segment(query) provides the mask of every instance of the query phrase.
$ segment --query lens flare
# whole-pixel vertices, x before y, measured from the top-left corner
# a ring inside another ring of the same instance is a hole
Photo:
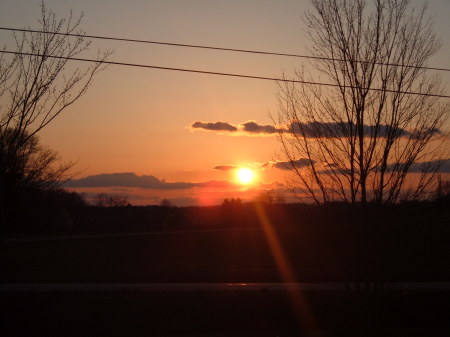
[[[298,279],[285,251],[270,219],[263,204],[259,203],[254,203],[255,210],[273,257],[284,283],[289,284],[298,284]],[[301,328],[307,331],[314,331],[318,336],[323,337],[320,328],[303,292],[300,290],[288,290],[288,294],[295,314],[297,315]]]

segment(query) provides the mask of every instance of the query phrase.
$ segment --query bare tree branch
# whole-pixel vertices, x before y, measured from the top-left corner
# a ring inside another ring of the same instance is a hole
[[[312,10],[305,14],[306,29],[312,43],[310,50],[315,59],[311,61],[313,71],[307,72],[303,69],[297,72],[298,80],[312,80],[312,73],[338,86],[325,88],[284,82],[279,84],[279,130],[290,129],[288,133],[280,130],[279,137],[285,157],[293,163],[299,158],[308,158],[310,165],[300,168],[292,168],[297,180],[295,187],[318,203],[334,200],[357,202],[395,203],[407,195],[403,192],[409,189],[408,198],[419,199],[424,197],[434,182],[438,167],[424,165],[422,174],[413,174],[409,172],[412,165],[418,162],[437,164],[448,156],[448,132],[443,130],[449,115],[449,104],[443,103],[436,97],[406,95],[405,91],[418,91],[431,95],[444,93],[444,89],[438,76],[429,75],[424,67],[429,59],[440,49],[441,44],[433,31],[432,21],[427,17],[426,7],[412,8],[408,0],[311,0]],[[379,91],[367,90],[372,86],[380,87]]]
[[[13,40],[17,54],[0,54],[0,214],[2,218],[5,195],[5,188],[11,170],[17,170],[14,174],[21,175],[20,184],[32,183],[41,188],[49,188],[60,184],[66,177],[73,163],[61,163],[56,153],[39,145],[36,135],[87,92],[96,75],[106,67],[103,63],[111,53],[107,51],[98,53],[97,62],[85,67],[79,67],[68,63],[68,59],[81,54],[89,49],[91,43],[80,29],[83,14],[75,18],[72,13],[66,18],[60,19],[41,2],[40,28],[31,32],[13,33]],[[79,35],[75,36],[66,35],[75,32]]]

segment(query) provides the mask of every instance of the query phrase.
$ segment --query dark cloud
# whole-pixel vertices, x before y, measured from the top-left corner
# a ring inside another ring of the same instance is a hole
[[[230,165],[218,165],[214,167],[214,169],[226,171],[232,170],[237,168],[236,166]]]
[[[300,158],[300,159],[293,161],[289,161],[283,162],[279,161],[273,164],[273,167],[284,170],[292,170],[295,168],[300,168],[308,166],[310,166],[311,162],[309,159],[305,158]],[[313,165],[316,162],[312,161]]]
[[[195,122],[191,124],[191,128],[197,129],[201,129],[211,131],[221,131],[234,132],[238,130],[237,127],[229,123],[223,122]]]
[[[115,189],[123,189],[124,191],[128,188],[135,188],[154,189],[165,190],[188,189],[196,187],[217,187],[222,188],[235,186],[234,183],[227,181],[219,181],[215,180],[195,183],[189,182],[166,182],[150,175],[139,176],[134,173],[114,173],[110,174],[104,174],[94,175],[79,179],[71,180],[64,184],[64,187],[73,188],[95,188],[112,187]]]
[[[435,160],[437,161],[432,161],[417,163],[412,163],[409,168],[408,173],[414,173],[431,172],[435,170],[439,173],[450,173],[450,158],[441,161]],[[387,167],[388,171],[393,172],[398,172],[403,169],[403,165],[404,164],[400,163],[397,165],[392,164]],[[330,169],[338,169],[338,164],[329,164],[325,166]],[[339,170],[340,173],[347,174],[351,174],[351,170]],[[320,174],[328,174],[330,170],[322,170],[317,172]]]
[[[410,167],[408,172],[411,173],[420,173],[424,171],[424,170],[427,171],[431,170],[432,171],[437,170],[437,172],[442,173],[450,173],[450,158],[440,161],[431,161],[419,163],[413,163]],[[396,171],[401,169],[401,165],[396,167],[395,165],[389,165],[388,168],[391,171]]]
[[[449,158],[445,160],[444,160],[441,167],[438,170],[438,172],[445,173],[450,173],[450,158]]]
[[[261,189],[269,189],[280,188],[285,187],[285,184],[277,181],[273,182],[267,183],[263,183],[261,182],[258,187]]]
[[[261,125],[251,120],[238,125],[237,126],[227,122],[196,122],[192,123],[190,127],[193,129],[200,129],[208,131],[227,132],[233,133],[238,132],[243,135],[272,135],[278,133],[279,130],[273,125]]]
[[[436,128],[432,128],[425,131],[425,130],[421,132],[414,132],[410,133],[412,139],[418,139],[422,137],[427,134],[438,135],[442,135],[443,133],[440,129]]]
[[[131,188],[123,187],[115,187],[111,189],[112,191],[126,193],[131,192],[132,190]]]
[[[245,122],[240,125],[242,127],[242,131],[250,133],[274,134],[278,132],[278,130],[275,126],[271,125],[260,125],[258,124],[254,121],[249,121]]]
[[[341,138],[349,135],[351,130],[354,132],[355,125],[350,123],[339,123],[335,122],[325,123],[316,122],[304,123],[292,122],[285,132],[303,135],[308,138]],[[395,129],[388,125],[380,125],[377,127],[364,124],[363,129],[364,138],[376,134],[380,137],[386,137],[395,133],[395,137],[406,137],[411,136],[411,133],[406,130],[401,128]],[[435,131],[439,133],[439,130]]]
[[[255,121],[251,120],[246,122],[242,123],[237,126],[227,122],[195,122],[191,124],[191,128],[211,131],[237,133],[243,135],[274,135],[280,132],[288,134],[301,134],[308,138],[341,138],[349,135],[351,130],[354,132],[355,125],[350,123],[343,123],[333,122],[325,123],[317,122],[303,123],[293,122],[284,129],[280,129],[273,125],[261,125]],[[415,138],[414,134],[404,129],[400,128],[394,129],[388,125],[380,125],[376,127],[369,125],[363,125],[363,133],[365,137],[373,136],[375,133],[380,137],[386,137],[395,134],[395,137],[408,137]],[[435,129],[431,132],[438,134],[442,133],[439,129]]]
[[[237,185],[229,181],[223,180],[217,181],[219,180],[214,180],[202,183],[200,183],[196,184],[201,187],[218,188],[220,188],[233,187]]]
[[[150,189],[188,189],[196,186],[198,184],[186,182],[167,182],[160,180],[154,176],[148,175],[139,176],[132,172],[128,173],[118,173],[94,175],[79,179],[71,180],[64,184],[65,187],[136,187]]]

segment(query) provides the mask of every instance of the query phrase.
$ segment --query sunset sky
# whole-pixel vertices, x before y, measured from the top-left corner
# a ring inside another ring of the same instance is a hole
[[[269,115],[277,115],[276,82],[117,66],[109,66],[107,70],[99,74],[88,92],[40,134],[41,141],[58,152],[65,161],[77,161],[76,169],[80,171],[76,190],[92,194],[101,191],[128,195],[132,204],[159,204],[162,198],[170,199],[175,205],[205,205],[221,203],[224,198],[238,197],[249,201],[265,190],[273,190],[280,194],[285,192],[284,184],[289,172],[280,165],[272,165],[278,158],[280,146],[270,128],[273,123]],[[81,25],[87,34],[105,36],[199,45],[301,54],[308,54],[301,17],[309,2],[305,0],[126,0],[47,0],[46,5],[61,17],[66,17],[72,8],[76,17],[82,10],[85,15]],[[282,73],[290,74],[301,65],[302,60],[294,58],[109,41],[92,40],[91,52],[86,57],[94,55],[98,49],[113,49],[112,61],[280,78]],[[0,21],[2,26],[16,28],[38,28],[39,8],[37,0],[1,0]],[[444,45],[429,65],[450,68],[450,0],[432,0],[429,4],[429,12],[435,19],[435,28]],[[254,169],[255,176],[249,184],[240,183],[236,174],[238,167],[248,167]],[[449,93],[450,72],[441,72]],[[0,31],[3,42],[9,32]],[[226,127],[228,131],[216,132]],[[227,124],[206,124],[220,122]]]

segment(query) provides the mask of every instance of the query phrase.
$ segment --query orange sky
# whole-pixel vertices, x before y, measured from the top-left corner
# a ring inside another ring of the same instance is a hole
[[[276,82],[221,77],[156,70],[111,66],[105,71],[100,73],[88,93],[43,131],[40,136],[43,143],[58,151],[64,160],[77,161],[77,169],[82,171],[78,178],[101,174],[132,172],[139,176],[146,175],[170,182],[204,183],[210,181],[234,180],[233,172],[213,168],[217,166],[250,166],[257,169],[257,176],[252,187],[235,186],[227,189],[198,187],[181,190],[141,189],[115,190],[119,193],[129,193],[134,204],[157,203],[163,198],[178,200],[196,200],[191,202],[202,204],[204,199],[217,203],[225,197],[242,196],[250,199],[267,189],[272,189],[284,182],[286,171],[274,168],[257,168],[262,164],[275,160],[280,147],[275,137],[240,136],[199,130],[193,131],[189,126],[195,122],[225,122],[236,125],[252,120],[261,125],[272,124],[270,114],[277,115]],[[308,1],[282,0],[234,0],[222,1],[200,0],[151,0],[147,1],[89,0],[50,0],[45,3],[61,17],[67,16],[71,8],[77,15],[82,10],[85,14],[82,25],[87,34],[246,49],[308,54],[301,18]],[[282,57],[241,54],[184,48],[114,42],[102,42],[94,40],[92,50],[108,48],[115,51],[109,60],[172,67],[278,77],[284,72],[290,74],[301,64],[298,59]],[[0,19],[4,27],[35,27],[40,10],[35,0],[3,0],[1,6]],[[450,53],[449,24],[450,0],[432,0],[430,4],[430,13],[436,17],[436,32],[441,35],[444,45],[438,56],[433,59],[433,65],[447,67]],[[444,80],[448,82],[450,77],[445,74]],[[1,32],[2,37],[9,33]]]

